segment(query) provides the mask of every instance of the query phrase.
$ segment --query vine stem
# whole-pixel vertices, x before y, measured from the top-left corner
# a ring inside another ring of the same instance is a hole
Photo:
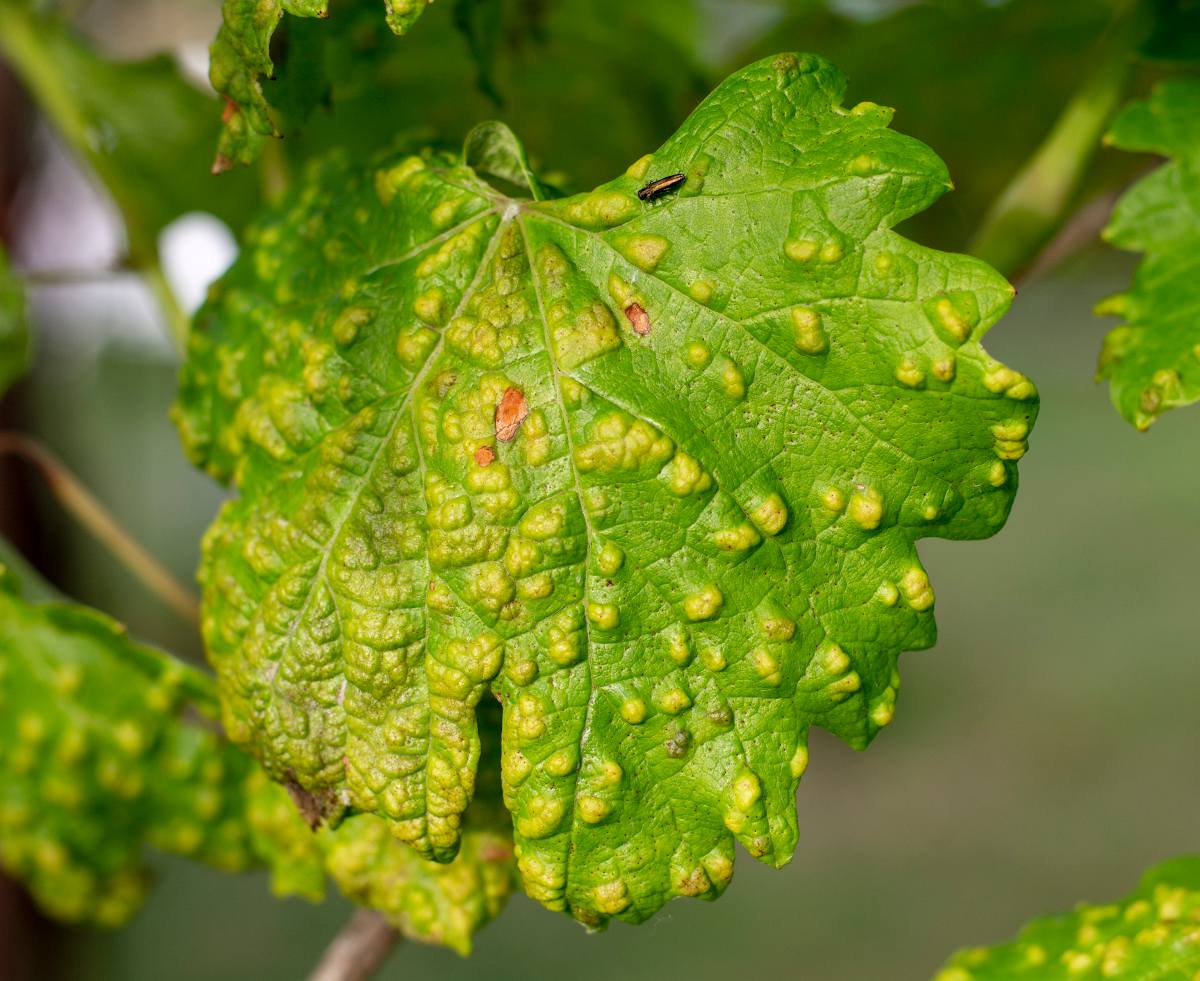
[[[1103,44],[1096,67],[1088,74],[1064,108],[1048,135],[995,201],[968,250],[1010,278],[1022,271],[1039,253],[1063,223],[1103,133],[1123,99],[1131,73],[1130,45],[1140,34],[1139,6],[1129,2]]]
[[[334,938],[309,976],[308,981],[366,981],[379,969],[400,939],[400,935],[379,912],[360,908]]]
[[[16,432],[0,432],[0,455],[10,454],[26,460],[37,469],[60,504],[154,594],[182,618],[193,625],[199,625],[199,607],[194,595],[130,535],[65,465],[33,439]]]

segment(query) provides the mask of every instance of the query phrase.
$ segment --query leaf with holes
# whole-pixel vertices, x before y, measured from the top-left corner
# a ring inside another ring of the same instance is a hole
[[[1105,300],[1096,307],[1099,314],[1115,314],[1127,321],[1106,336],[1100,358],[1099,377],[1110,379],[1112,402],[1124,417],[1143,431],[1165,411],[1200,400],[1200,285],[1196,273],[1200,242],[1200,80],[1182,79],[1161,84],[1148,100],[1131,104],[1117,118],[1105,140],[1125,150],[1158,153],[1172,158],[1124,193],[1103,236],[1117,247],[1146,253],[1129,291]]]
[[[1117,902],[1100,905],[1081,905],[1068,914],[1040,919],[1029,924],[1015,941],[989,948],[970,948],[956,953],[933,981],[1096,981],[1114,977],[1130,981],[1192,981],[1200,970],[1200,857],[1171,860],[1149,871],[1132,894]]]
[[[933,593],[914,546],[919,537],[981,538],[1006,520],[1037,402],[1033,384],[982,351],[980,338],[1010,305],[1012,287],[980,261],[921,248],[890,230],[948,189],[947,172],[928,148],[887,128],[890,112],[873,104],[841,108],[842,76],[814,56],[784,55],[751,65],[723,83],[661,148],[589,194],[553,201],[508,196],[447,155],[386,157],[363,169],[335,157],[256,231],[196,321],[175,417],[194,460],[239,489],[206,536],[202,569],[205,643],[219,676],[226,728],[279,779],[299,782],[328,806],[377,813],[423,854],[444,862],[455,854],[480,752],[475,707],[490,689],[503,703],[502,774],[525,888],[535,897],[590,924],[647,918],[673,895],[716,896],[730,880],[735,840],[772,865],[788,861],[797,836],[794,796],[814,724],[862,747],[894,715],[898,653],[934,642]]]

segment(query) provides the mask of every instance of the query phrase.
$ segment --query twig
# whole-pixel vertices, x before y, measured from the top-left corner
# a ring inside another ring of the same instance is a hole
[[[1140,5],[1126,0],[1102,44],[1094,69],[1086,75],[1045,139],[992,205],[968,251],[993,265],[1006,276],[1014,277],[1036,258],[1066,220],[1105,129],[1123,99],[1131,72],[1130,50],[1144,27]]]
[[[1117,189],[1090,200],[1071,215],[1051,240],[1028,266],[1013,278],[1014,285],[1020,286],[1048,274],[1069,258],[1085,248],[1098,242],[1100,233],[1108,222],[1116,202],[1123,190]]]
[[[176,578],[122,528],[111,514],[59,460],[34,440],[19,433],[0,431],[0,455],[11,454],[25,459],[36,467],[59,502],[152,592],[181,617],[192,624],[199,624],[199,611],[196,599]]]
[[[373,976],[400,939],[400,935],[377,911],[359,909],[335,937],[310,975],[308,981],[364,981]]]

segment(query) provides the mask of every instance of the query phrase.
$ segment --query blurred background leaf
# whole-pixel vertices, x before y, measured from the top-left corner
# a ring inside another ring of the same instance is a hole
[[[125,219],[129,257],[138,267],[152,260],[159,231],[184,212],[202,211],[214,214],[236,230],[249,217],[258,193],[253,175],[243,174],[219,182],[208,175],[208,164],[219,126],[219,103],[184,80],[171,56],[162,55],[140,61],[119,62],[105,59],[55,18],[38,14],[17,0],[0,1],[0,50],[62,138],[85,160],[109,191]]]
[[[7,390],[10,385],[25,373],[29,358],[29,342],[25,294],[19,281],[12,273],[4,251],[0,247],[0,396]]]

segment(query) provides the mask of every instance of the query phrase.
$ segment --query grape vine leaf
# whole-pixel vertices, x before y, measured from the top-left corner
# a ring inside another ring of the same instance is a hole
[[[378,0],[347,0],[330,8],[330,19],[284,18],[271,42],[275,76],[261,87],[276,125],[284,137],[278,149],[294,164],[338,146],[361,158],[394,144],[398,135],[418,137],[418,147],[435,137],[453,146],[481,119],[496,112],[496,102],[468,80],[484,71],[501,99],[506,121],[520,132],[533,157],[554,163],[557,184],[563,174],[589,187],[671,133],[681,114],[710,89],[676,33],[695,20],[693,0],[659,0],[653,5],[623,0],[598,5],[588,0],[558,0],[554,5],[534,5],[521,0],[491,0],[472,5],[466,28],[457,2],[436,3],[423,15],[417,35],[399,44],[378,15]],[[496,13],[502,13],[501,37],[484,41]],[[472,34],[488,49],[484,60]],[[593,137],[598,131],[608,134],[600,146]]]
[[[20,281],[9,267],[4,251],[0,248],[0,396],[26,372],[29,359],[29,336],[25,294]]]
[[[61,919],[119,926],[140,906],[147,882],[144,852],[147,844],[231,870],[249,868],[254,859],[244,825],[241,778],[255,764],[209,728],[180,721],[185,706],[198,704],[216,710],[210,682],[187,667],[130,640],[119,625],[99,613],[64,602],[29,603],[21,598],[15,574],[6,562],[0,569],[0,867],[25,883],[44,910]]]
[[[1174,859],[1148,871],[1133,894],[1117,902],[1101,905],[1081,905],[1068,914],[1035,920],[1023,929],[1017,940],[991,948],[981,947],[962,950],[954,955],[933,981],[1099,981],[1103,978],[1118,978],[1124,981],[1192,981],[1200,969],[1200,857]]]
[[[208,175],[205,160],[218,133],[218,101],[185,81],[171,57],[161,56],[139,61],[114,61],[101,57],[85,41],[53,17],[30,9],[28,3],[7,1],[0,4],[0,51],[63,139],[91,168],[110,193],[125,222],[132,265],[145,265],[156,253],[158,232],[177,217],[192,210],[211,213],[237,230],[253,208],[259,194],[252,174],[242,174],[217,182]]]
[[[191,458],[238,489],[205,537],[201,572],[205,645],[218,674],[226,730],[278,779],[295,781],[341,807],[379,814],[424,855],[443,861],[454,856],[480,750],[474,710],[489,688],[503,702],[502,776],[524,887],[534,897],[596,926],[613,916],[639,922],[675,895],[716,896],[731,879],[735,837],[764,862],[785,864],[796,842],[795,794],[815,724],[861,748],[894,715],[898,653],[934,642],[933,593],[914,546],[919,537],[984,538],[1005,522],[1038,401],[1031,381],[987,356],[979,340],[1011,303],[1012,287],[981,261],[921,248],[890,230],[949,188],[946,170],[928,147],[887,129],[890,111],[870,103],[841,108],[842,76],[819,57],[787,54],[754,63],[720,85],[662,147],[591,193],[548,202],[507,197],[449,155],[386,156],[364,169],[337,155],[313,167],[302,188],[250,232],[243,254],[196,317],[175,416]],[[683,174],[659,197],[636,195],[651,179]]]
[[[1200,79],[1179,79],[1160,84],[1147,100],[1132,103],[1116,118],[1105,141],[1128,151],[1160,153],[1172,159],[1136,183],[1118,202],[1102,237],[1117,247],[1146,253],[1129,290],[1100,302],[1096,313],[1118,315],[1126,321],[1106,336],[1100,356],[1098,377],[1109,379],[1112,403],[1137,429],[1146,430],[1166,410],[1200,401],[1200,283],[1196,275],[1200,241]]]
[[[259,156],[264,139],[278,134],[261,87],[261,78],[272,74],[271,40],[284,15],[325,18],[329,16],[329,0],[223,0],[222,23],[210,50],[210,81],[217,92],[226,98],[226,107],[222,117],[223,127],[213,168],[215,173],[228,170],[238,163],[249,164]],[[406,33],[433,0],[384,0],[386,23],[397,36]]]
[[[515,869],[508,818],[499,802],[499,786],[485,787],[466,818],[463,852],[448,866],[424,861],[390,834],[384,820],[371,815],[353,815],[336,828],[312,832],[283,788],[209,726],[185,718],[185,709],[216,713],[215,693],[210,679],[159,652],[133,643],[118,624],[88,608],[56,600],[29,602],[39,580],[0,539],[0,868],[25,883],[46,913],[65,920],[120,926],[140,907],[148,882],[144,856],[146,845],[200,860],[230,872],[266,866],[276,893],[321,900],[327,873],[354,901],[380,909],[406,936],[469,952],[473,933],[500,912],[512,888]]]

